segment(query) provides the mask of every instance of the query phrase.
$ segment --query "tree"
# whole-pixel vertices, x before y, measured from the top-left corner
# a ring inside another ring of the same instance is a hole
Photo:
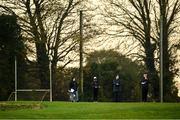
[[[125,29],[125,36],[130,36],[134,38],[138,41],[141,46],[140,53],[138,53],[138,57],[141,57],[144,62],[146,66],[147,71],[150,73],[152,84],[153,82],[153,93],[154,99],[158,99],[159,97],[159,80],[158,73],[156,69],[155,60],[155,54],[157,40],[156,39],[152,39],[152,35],[151,30],[152,32],[152,25],[151,27],[152,22],[151,15],[152,10],[151,5],[151,0],[150,1],[144,0],[130,0],[125,2],[126,4],[122,3],[124,2],[116,1],[108,1],[109,5],[113,6],[114,11],[117,11],[113,13],[111,10],[106,10],[106,17],[114,24],[121,27],[122,25],[122,29]],[[120,32],[117,34],[124,34],[124,32]],[[129,8],[133,8],[133,10],[131,9]]]
[[[159,0],[160,15],[162,16],[163,26],[163,65],[163,75],[164,85],[163,83],[164,89],[163,91],[164,95],[165,101],[171,101],[175,98],[177,98],[177,95],[178,91],[173,80],[178,71],[178,70],[175,66],[177,61],[176,58],[177,54],[174,54],[174,51],[177,51],[178,41],[180,39],[172,37],[175,36],[180,33],[177,32],[179,27],[180,27],[177,21],[179,20],[180,8],[180,1],[178,0],[168,1],[170,0]],[[172,42],[175,41],[177,42]]]
[[[118,73],[122,79],[122,92],[121,97],[122,101],[139,101],[140,97],[140,89],[139,82],[141,78],[142,73],[144,70],[144,66],[135,61],[130,60],[132,59],[127,58],[119,53],[115,51],[111,50],[107,50],[107,51],[102,50],[100,51],[91,52],[87,58],[87,64],[84,71],[85,75],[85,81],[84,85],[85,97],[87,101],[91,100],[92,92],[91,83],[93,79],[93,76],[97,76],[98,79],[100,83],[100,92],[99,90],[100,96],[100,101],[112,101],[112,80],[116,78],[115,77]]]
[[[49,60],[49,56],[52,56],[52,65],[53,89],[57,79],[56,77],[57,69],[58,64],[63,68],[71,62],[75,60],[74,59],[79,54],[73,54],[78,51],[79,33],[79,12],[80,6],[84,5],[83,9],[86,5],[86,0],[82,1],[83,0],[61,0],[63,1],[55,0],[1,0],[0,7],[1,7],[11,12],[16,15],[21,26],[23,36],[27,41],[28,45],[31,46],[30,50],[35,52],[37,63],[39,78],[41,81],[41,88],[49,88]],[[92,25],[89,24],[93,16],[85,14],[86,19],[87,18],[83,27],[88,29],[84,32],[89,33],[82,37],[85,39],[89,39],[99,32],[92,30]],[[71,57],[68,55],[71,54]],[[52,91],[55,92],[55,90]],[[94,28],[94,23],[93,26]]]
[[[17,17],[23,31],[23,37],[24,37],[29,40],[30,44],[35,44],[36,52],[36,57],[39,69],[39,78],[41,81],[41,88],[48,88],[49,79],[48,75],[49,67],[49,57],[47,56],[51,55],[52,57],[52,69],[53,73],[57,73],[56,72],[57,64],[58,61],[63,61],[66,56],[72,51],[77,43],[77,37],[78,27],[75,26],[76,20],[75,13],[73,13],[73,10],[75,10],[76,6],[80,4],[80,0],[75,1],[75,0],[64,1],[50,0],[16,0],[8,1],[4,0],[6,1],[2,1],[1,6],[2,7],[14,13]],[[71,60],[67,60],[67,63],[64,65],[68,64]],[[55,79],[55,74],[54,74],[53,78]]]
[[[17,21],[16,17],[12,15],[7,15],[3,14],[1,15],[0,16],[0,93],[1,95],[0,100],[7,100],[7,99],[10,94],[10,93],[14,91],[14,60],[16,55],[18,62],[18,79],[19,79],[23,80],[25,76],[25,72],[23,69],[25,68],[21,67],[26,65],[26,60],[25,62],[26,56],[26,51],[25,46],[22,40],[21,34],[20,27],[17,23]]]
[[[119,2],[121,1],[111,1],[107,0],[109,4],[109,5],[113,6],[113,8],[115,12],[112,12],[112,9],[106,9],[106,16],[112,25],[113,24],[118,26],[122,29],[121,30],[118,34],[118,35],[128,37],[126,36],[131,36],[131,38],[135,38],[137,42],[139,42],[141,49],[138,51],[143,51],[138,53],[138,57],[142,58],[151,77],[151,79],[153,86],[153,92],[154,100],[158,101],[159,99],[159,80],[158,73],[159,69],[155,69],[160,65],[158,64],[159,60],[159,44],[160,40],[159,39],[160,28],[159,19],[160,13],[158,8],[160,8],[161,7],[157,6],[157,1],[153,0],[129,0],[125,2],[125,1]],[[167,33],[164,33],[164,38],[169,40],[164,40],[164,58],[166,62],[164,62],[164,70],[166,71],[172,69],[170,70],[174,72],[165,72],[166,75],[175,75],[177,71],[176,70],[174,66],[175,60],[174,58],[170,60],[170,58],[174,56],[172,50],[176,43],[170,43],[167,41],[172,41],[171,36],[177,29],[177,24],[174,24],[176,19],[179,12],[179,1],[175,0],[172,2],[166,1],[166,5],[168,5],[168,7],[163,6],[162,8],[167,12],[164,17],[170,21],[172,20],[172,22],[168,22],[169,26],[172,26],[169,28],[169,32],[165,31],[163,31]],[[167,85],[165,88],[166,89],[174,84],[169,82],[165,82],[163,83]],[[172,78],[167,81],[173,81],[173,77],[170,77]],[[171,53],[171,56],[167,55]]]

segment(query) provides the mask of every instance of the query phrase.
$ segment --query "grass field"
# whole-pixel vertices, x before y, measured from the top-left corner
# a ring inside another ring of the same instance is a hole
[[[75,103],[67,102],[41,102],[43,103],[37,102],[0,102],[0,119],[36,119],[36,118],[41,119],[123,119],[175,119],[180,119],[180,103],[106,103],[96,102],[98,103],[82,102]]]

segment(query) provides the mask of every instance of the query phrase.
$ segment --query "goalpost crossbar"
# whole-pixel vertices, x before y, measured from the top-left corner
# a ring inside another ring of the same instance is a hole
[[[24,92],[22,91],[28,91],[26,92],[31,91],[29,92],[33,91],[35,91],[39,92],[37,91],[41,92],[45,91],[49,92],[51,90],[49,89],[17,89],[16,91],[20,92],[20,91]]]
[[[49,89],[18,89],[14,92],[12,92],[8,98],[8,101],[10,101],[11,96],[16,93],[19,92],[46,92],[43,94],[43,98],[42,96],[41,101],[43,101],[48,92],[52,91]]]

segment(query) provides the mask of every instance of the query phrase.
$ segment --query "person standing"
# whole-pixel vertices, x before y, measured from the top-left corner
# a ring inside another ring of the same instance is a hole
[[[140,83],[141,83],[142,99],[143,102],[147,102],[148,86],[149,86],[148,74],[146,72],[145,74],[144,72],[143,77]]]
[[[97,102],[98,100],[98,95],[99,83],[96,76],[95,77],[94,75],[92,84],[93,92],[93,101]]]
[[[120,100],[121,84],[121,81],[118,74],[117,76],[116,74],[116,78],[114,79],[112,85],[113,83],[113,101],[115,102],[119,102]]]
[[[70,83],[69,85],[70,91],[71,89],[75,91],[73,91],[75,96],[74,102],[75,100],[77,103],[78,99],[78,85],[75,78],[73,78]]]

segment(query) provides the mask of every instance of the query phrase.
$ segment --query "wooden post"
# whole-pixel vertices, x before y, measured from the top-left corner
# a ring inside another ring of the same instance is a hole
[[[80,46],[79,50],[80,52],[80,66],[79,71],[80,83],[81,97],[83,98],[84,91],[83,90],[83,13],[81,9],[80,12],[80,44],[79,42]]]

